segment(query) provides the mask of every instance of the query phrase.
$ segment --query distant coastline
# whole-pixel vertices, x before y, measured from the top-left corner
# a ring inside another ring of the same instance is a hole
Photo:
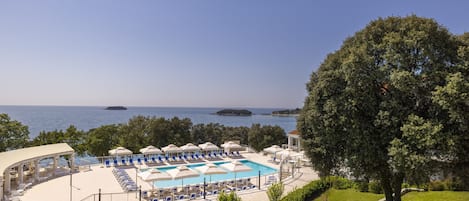
[[[248,110],[244,109],[222,109],[224,110],[217,111],[216,114],[222,116],[251,116],[252,114],[252,112]]]
[[[299,116],[299,114],[301,111],[301,109],[297,108],[295,109],[290,109],[274,111],[272,112],[272,116],[288,117],[295,116]]]
[[[110,107],[106,107],[105,110],[127,110],[127,108],[123,106],[108,106]]]

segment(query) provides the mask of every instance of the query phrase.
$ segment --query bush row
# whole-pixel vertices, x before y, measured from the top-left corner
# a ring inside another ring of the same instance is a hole
[[[324,179],[318,180],[313,181],[306,185],[301,188],[298,188],[292,191],[287,195],[280,200],[282,201],[297,201],[312,200],[317,197],[318,197],[324,192],[331,187],[331,180],[328,178]]]

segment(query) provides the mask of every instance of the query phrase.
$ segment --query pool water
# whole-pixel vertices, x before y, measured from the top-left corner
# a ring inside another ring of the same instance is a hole
[[[158,181],[154,182],[155,187],[158,188],[174,187],[175,186],[179,187],[182,185],[186,185],[199,184],[203,183],[205,178],[207,183],[211,181],[211,182],[218,181],[231,180],[235,179],[235,173],[233,172],[227,171],[227,174],[217,174],[207,175],[201,174],[197,177],[186,178],[184,179],[168,180]],[[260,170],[261,176],[266,175],[272,174],[277,172],[277,169],[272,168],[258,163],[247,160],[240,160],[240,162],[253,169],[251,171],[243,172],[236,172],[236,179],[253,177],[257,177]],[[196,167],[203,166],[206,164],[188,164],[187,167],[197,172]],[[161,171],[167,171],[175,168],[178,166],[169,166],[167,167],[161,167],[155,168]],[[225,163],[230,163],[227,161],[222,161],[220,162],[214,162],[212,163],[218,166]],[[222,169],[226,170],[226,169],[219,167]]]

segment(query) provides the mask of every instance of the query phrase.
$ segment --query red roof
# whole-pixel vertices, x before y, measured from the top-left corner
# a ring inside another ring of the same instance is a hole
[[[295,135],[299,135],[299,132],[297,130],[293,130],[291,131],[287,134]]]

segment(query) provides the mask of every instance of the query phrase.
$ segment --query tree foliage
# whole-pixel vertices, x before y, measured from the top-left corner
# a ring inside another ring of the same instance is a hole
[[[408,17],[391,17],[373,21],[353,36],[346,39],[339,50],[328,55],[317,71],[312,73],[310,81],[307,86],[308,95],[298,121],[298,128],[305,141],[306,152],[314,162],[314,166],[322,175],[339,174],[350,171],[358,178],[366,177],[379,180],[383,187],[387,201],[400,200],[400,192],[403,179],[432,172],[434,168],[432,160],[449,156],[448,148],[457,136],[464,135],[463,129],[452,135],[447,135],[449,130],[454,130],[454,124],[448,123],[448,114],[452,112],[445,112],[444,105],[435,102],[445,103],[450,100],[435,99],[434,95],[440,88],[448,84],[447,76],[463,71],[461,65],[467,65],[466,45],[433,20],[414,16]],[[467,102],[467,97],[461,97],[461,92],[455,92],[456,98],[445,96],[452,101]],[[464,115],[460,113],[451,116]],[[461,75],[468,75],[466,71]]]
[[[286,143],[287,140],[286,135],[284,130],[278,126],[262,126],[259,124],[253,124],[248,133],[248,137],[249,145],[254,149],[257,151],[261,151],[264,148],[268,147],[272,145],[277,144],[277,145]]]
[[[103,156],[108,155],[108,151],[112,149],[117,143],[118,145],[118,140],[119,126],[114,124],[110,125],[106,125],[93,129],[91,129],[88,133],[86,140],[87,151],[91,154],[97,156]]]
[[[0,152],[21,148],[25,147],[28,143],[29,136],[29,132],[28,127],[24,125],[20,122],[15,120],[11,120],[9,116],[6,114],[0,114]]]
[[[40,132],[40,134],[31,141],[30,144],[32,146],[37,146],[49,144],[62,143],[66,143],[72,147],[78,154],[82,154],[86,152],[87,147],[85,146],[85,142],[86,132],[79,130],[74,126],[70,125],[65,131],[61,130],[56,130],[47,132],[45,131]]]

